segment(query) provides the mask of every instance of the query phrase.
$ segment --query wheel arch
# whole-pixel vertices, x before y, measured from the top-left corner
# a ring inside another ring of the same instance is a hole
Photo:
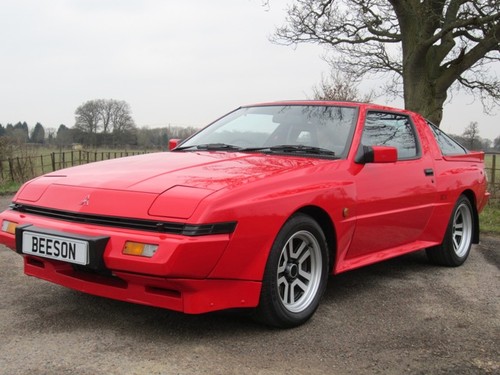
[[[477,202],[476,197],[473,191],[471,190],[466,190],[461,194],[463,195],[468,199],[471,204],[473,211],[473,230],[472,243],[476,244],[479,243],[479,236],[480,232],[479,223],[479,216],[477,208]]]
[[[305,206],[295,212],[300,213],[306,214],[314,219],[318,224],[321,228],[324,234],[327,243],[329,259],[329,272],[331,273],[333,269],[335,261],[337,239],[335,227],[333,222],[331,218],[326,211],[321,208],[317,206]]]

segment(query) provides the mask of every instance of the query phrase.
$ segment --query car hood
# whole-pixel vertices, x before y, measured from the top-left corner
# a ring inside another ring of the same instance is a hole
[[[295,173],[332,160],[288,156],[219,152],[164,152],[116,159],[69,168],[50,173],[29,182],[23,186],[14,199],[17,202],[73,211],[96,212],[112,215],[129,216],[126,212],[143,213],[139,216],[148,215],[187,218],[202,199],[221,189],[231,189],[283,174]],[[153,205],[154,200],[174,201],[183,199],[183,204],[171,205],[168,213],[163,212],[164,203]]]

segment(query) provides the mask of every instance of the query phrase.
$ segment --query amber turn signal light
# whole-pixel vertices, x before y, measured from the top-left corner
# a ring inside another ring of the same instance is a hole
[[[136,242],[128,241],[127,240],[122,251],[123,254],[139,256],[148,257],[152,257],[155,253],[158,248],[158,245],[148,244]]]

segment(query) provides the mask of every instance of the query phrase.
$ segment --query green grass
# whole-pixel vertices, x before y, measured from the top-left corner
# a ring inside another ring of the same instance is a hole
[[[17,185],[38,176],[61,169],[97,161],[105,160],[145,153],[145,151],[131,150],[94,150],[90,151],[84,150],[65,150],[61,152],[54,149],[51,153],[49,149],[39,148],[26,148],[18,150],[19,156],[6,159],[0,161],[0,194],[5,194],[15,189]],[[44,149],[47,153],[38,154],[35,152],[42,152]]]
[[[500,236],[500,199],[492,199],[484,209],[480,215],[480,221],[481,233],[488,234],[496,235]]]
[[[493,155],[491,154],[486,154],[485,157],[484,161],[485,165],[486,168],[490,168],[492,167],[493,159]]]
[[[20,188],[21,184],[19,183],[9,181],[1,184],[0,185],[0,195],[7,195],[14,194]]]

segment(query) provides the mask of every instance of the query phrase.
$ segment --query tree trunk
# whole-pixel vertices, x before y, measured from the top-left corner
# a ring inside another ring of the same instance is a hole
[[[447,96],[447,87],[439,83],[438,79],[440,75],[440,60],[436,59],[434,48],[426,45],[426,41],[433,35],[438,21],[434,12],[419,1],[393,1],[393,5],[399,21],[402,37],[402,72],[405,108],[420,114],[439,127],[443,114],[443,106]]]
[[[447,97],[447,90],[439,90],[435,82],[427,78],[425,70],[419,74],[409,73],[404,76],[404,100],[406,109],[419,113],[437,126],[439,126],[443,116],[443,107]]]

